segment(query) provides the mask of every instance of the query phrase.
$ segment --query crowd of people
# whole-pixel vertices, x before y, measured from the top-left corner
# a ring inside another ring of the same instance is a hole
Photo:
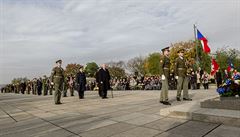
[[[50,78],[45,75],[43,77],[35,78],[31,79],[33,80],[22,81],[18,83],[12,84],[8,84],[5,86],[1,88],[1,92],[8,93],[19,93],[23,94],[44,95],[52,95],[54,88],[52,84],[51,86],[51,82]],[[132,75],[125,78],[112,78],[110,81],[111,88],[114,90],[161,90],[162,83],[161,82],[161,78],[158,76],[136,76]],[[200,69],[197,71],[191,71],[191,72],[188,76],[190,82],[189,83],[189,89],[200,89],[200,85],[202,85],[204,89],[208,89],[211,77],[208,73]],[[70,95],[70,96],[74,96],[74,90],[76,90],[75,77],[77,76],[70,75],[65,78],[63,86],[63,97],[67,96],[67,91],[69,91]],[[86,85],[86,90],[97,90],[97,83],[95,78],[87,78]],[[175,77],[174,73],[170,73],[169,82],[169,89],[172,90],[176,90],[177,86],[177,81]],[[217,83],[223,77],[221,73],[217,71],[216,78]]]
[[[130,77],[120,79],[116,78],[113,78],[111,81],[112,88],[115,90],[161,90],[162,85],[161,78],[158,76],[134,76],[128,76]],[[200,86],[201,84],[204,89],[209,89],[209,85],[210,83],[214,83],[215,80],[213,81],[214,78],[209,75],[206,71],[203,71],[200,67],[198,71],[196,71],[190,70],[192,71],[188,74],[189,84],[189,89],[196,90],[196,89],[200,89]],[[170,72],[169,83],[169,90],[176,90],[177,88],[177,81],[173,72],[171,74]]]
[[[84,72],[83,67],[80,67],[79,72],[75,75],[64,76],[64,71],[61,66],[62,62],[61,60],[56,61],[56,67],[53,68],[50,78],[45,75],[43,77],[35,78],[31,80],[18,82],[20,83],[9,84],[1,88],[1,93],[15,93],[39,95],[50,95],[54,94],[54,98],[55,104],[61,104],[60,100],[61,96],[66,97],[69,90],[70,96],[74,96],[74,90],[78,91],[79,99],[84,99],[84,92],[87,90],[99,90],[99,96],[103,98],[103,99],[107,98],[107,90],[111,89],[114,90],[162,90],[161,95],[160,102],[166,105],[171,105],[168,101],[168,90],[177,90],[177,101],[181,101],[180,97],[182,89],[186,91],[184,94],[183,100],[192,101],[188,96],[188,89],[196,90],[201,88],[201,84],[205,90],[209,89],[209,83],[216,82],[218,88],[224,80],[230,77],[229,71],[225,70],[223,74],[218,70],[213,78],[205,71],[200,68],[195,72],[192,68],[188,71],[184,67],[184,72],[183,69],[185,63],[180,63],[185,60],[181,59],[181,57],[183,55],[183,51],[179,51],[179,61],[175,71],[173,70],[170,71],[170,65],[162,65],[165,63],[169,64],[169,60],[166,54],[169,52],[168,48],[163,50],[165,57],[161,60],[160,64],[162,64],[161,69],[161,74],[157,76],[138,76],[132,75],[126,78],[122,78],[120,79],[111,77],[104,63],[97,72],[95,78],[88,81]],[[232,75],[239,73],[235,70]]]

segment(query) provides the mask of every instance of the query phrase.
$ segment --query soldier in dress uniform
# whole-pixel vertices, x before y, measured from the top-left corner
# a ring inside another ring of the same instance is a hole
[[[37,79],[35,77],[33,80],[33,91],[32,91],[34,95],[36,95],[37,89]]]
[[[162,87],[160,97],[160,103],[164,104],[165,105],[170,105],[172,104],[168,102],[168,90],[169,86],[168,85],[170,70],[170,66],[169,51],[169,47],[167,47],[162,49],[163,55],[163,56],[160,60],[160,74],[162,82]]]
[[[55,92],[54,94],[54,98],[55,104],[63,104],[60,102],[61,98],[61,93],[63,89],[64,77],[64,71],[62,67],[61,68],[62,60],[57,60],[56,63],[57,66],[52,69],[51,78],[51,84],[54,85]]]
[[[28,95],[29,93],[30,95],[31,87],[31,81],[29,79],[27,82],[27,89],[26,87],[27,91],[26,89]]]
[[[181,93],[183,88],[183,100],[189,101],[193,100],[189,98],[188,91],[188,86],[189,80],[187,74],[187,69],[188,69],[186,61],[183,55],[184,55],[184,50],[182,49],[181,48],[178,52],[179,57],[176,59],[175,64],[175,73],[177,81],[177,98],[176,96],[177,101],[181,101]]]

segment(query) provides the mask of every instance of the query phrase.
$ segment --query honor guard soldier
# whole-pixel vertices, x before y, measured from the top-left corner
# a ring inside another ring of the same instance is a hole
[[[181,93],[183,89],[183,100],[189,101],[193,100],[189,98],[188,91],[188,84],[189,80],[187,74],[187,65],[186,61],[184,57],[184,50],[182,49],[181,48],[178,52],[179,57],[176,59],[175,64],[175,71],[177,82],[177,98],[176,96],[177,101],[181,101]]]
[[[168,102],[168,90],[169,86],[168,85],[170,70],[170,63],[169,54],[170,50],[169,52],[169,47],[167,47],[163,49],[162,48],[163,56],[160,60],[160,74],[162,82],[162,87],[160,97],[160,103],[164,104],[165,105],[170,105],[172,104]]]
[[[61,93],[63,89],[64,77],[64,71],[62,67],[61,68],[62,60],[57,60],[56,63],[57,66],[52,69],[51,78],[51,84],[54,85],[55,92],[54,94],[54,98],[55,104],[63,104],[60,102],[61,98]]]

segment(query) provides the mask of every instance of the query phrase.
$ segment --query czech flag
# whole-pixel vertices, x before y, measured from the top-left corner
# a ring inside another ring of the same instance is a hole
[[[213,58],[212,57],[211,70],[211,75],[214,75],[219,68],[219,66],[215,59]]]
[[[230,63],[227,69],[228,72],[233,71],[234,67],[233,63]]]
[[[205,53],[210,53],[211,50],[210,49],[208,45],[208,40],[203,36],[199,30],[197,30],[197,36],[198,40],[200,40],[203,50]]]

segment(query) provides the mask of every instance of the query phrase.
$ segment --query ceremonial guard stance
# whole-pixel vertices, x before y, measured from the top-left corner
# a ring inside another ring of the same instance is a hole
[[[168,101],[168,90],[169,86],[168,85],[170,70],[170,66],[169,51],[169,47],[167,47],[163,49],[162,48],[163,56],[160,60],[160,74],[162,82],[162,87],[160,97],[160,103],[164,104],[165,105],[171,105]]]
[[[182,49],[181,48],[178,52],[179,57],[176,59],[175,64],[175,71],[177,82],[177,98],[176,96],[177,101],[181,101],[181,93],[183,89],[183,100],[189,101],[193,100],[189,98],[188,91],[188,86],[189,80],[187,74],[187,66],[186,59],[185,61],[183,54],[184,56],[184,50]]]
[[[57,62],[56,60],[56,64],[57,66],[52,69],[51,78],[51,84],[54,85],[55,92],[54,94],[54,98],[55,104],[63,104],[60,102],[61,98],[61,93],[63,89],[64,77],[64,71],[62,67],[61,68],[62,60],[58,60]]]

